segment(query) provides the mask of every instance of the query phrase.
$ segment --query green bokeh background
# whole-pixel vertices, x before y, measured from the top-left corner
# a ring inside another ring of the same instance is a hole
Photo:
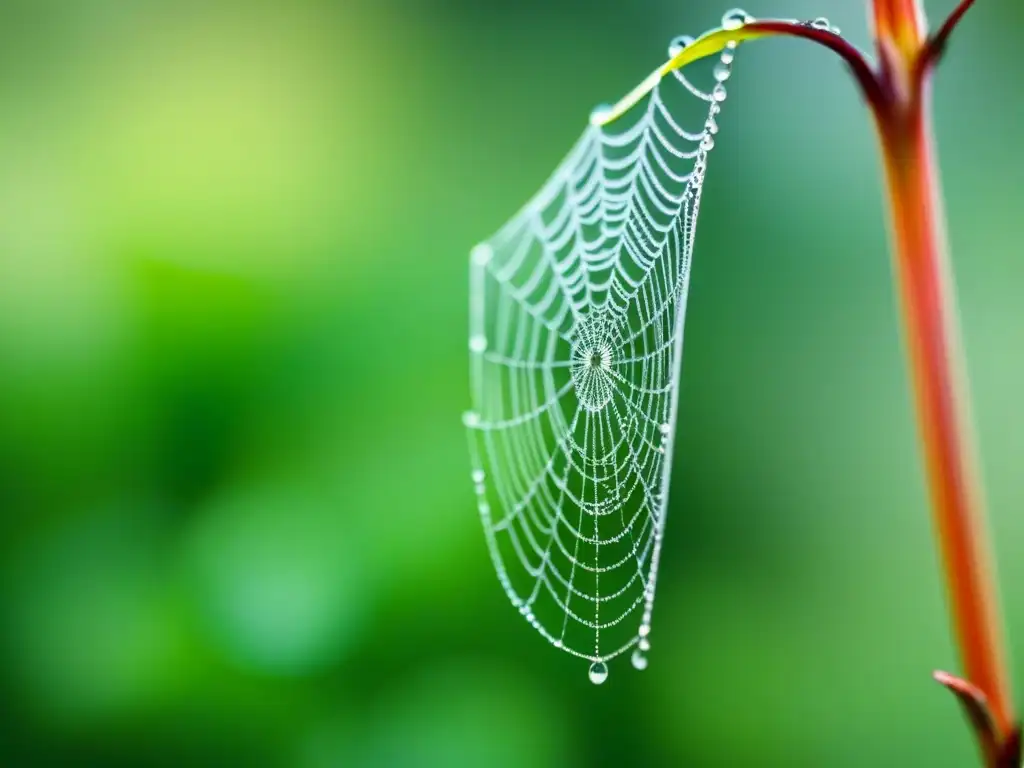
[[[661,60],[670,37],[716,25],[725,5],[671,0],[620,3],[589,0],[266,0],[250,2],[131,0],[2,0],[0,21],[0,765],[337,767],[804,766],[970,766],[974,750],[953,699],[928,680],[933,667],[955,669],[897,329],[873,131],[844,69],[825,52],[790,40],[746,46],[738,60],[706,184],[693,272],[672,498],[648,671],[619,662],[602,688],[587,683],[585,664],[549,648],[508,605],[492,573],[475,509],[460,413],[467,406],[467,250],[503,222],[538,186],[576,138],[592,105],[618,97]],[[1024,659],[1024,270],[1019,243],[1024,232],[1024,78],[1016,32],[1024,13],[1016,0],[984,0],[962,25],[936,83],[937,131],[976,409],[1014,660]],[[864,4],[850,0],[749,0],[754,15],[827,16],[857,44],[868,46]],[[955,3],[928,2],[936,19]]]

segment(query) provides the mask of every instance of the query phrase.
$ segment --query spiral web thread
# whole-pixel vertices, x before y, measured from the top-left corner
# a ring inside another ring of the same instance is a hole
[[[515,607],[552,645],[592,662],[590,676],[595,683],[607,678],[606,661],[633,648],[633,666],[645,668],[668,493],[688,282],[701,191],[734,50],[724,50],[704,91],[677,71],[665,78],[629,114],[607,126],[599,125],[608,108],[598,108],[582,137],[536,196],[492,238],[473,249],[470,259],[470,354],[472,409],[463,416],[470,435],[472,476],[489,551],[500,582]],[[669,49],[672,55],[691,39],[677,38]]]

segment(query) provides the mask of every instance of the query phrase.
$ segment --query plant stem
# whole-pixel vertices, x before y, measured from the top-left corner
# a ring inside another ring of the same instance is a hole
[[[919,0],[873,0],[872,5],[876,40],[893,43],[901,52],[914,53],[920,45],[924,30],[924,15]]]
[[[1015,730],[1015,716],[1010,696],[992,553],[988,537],[983,496],[978,480],[977,462],[971,426],[967,378],[964,372],[958,315],[946,247],[946,234],[930,119],[928,72],[923,70],[920,79],[913,83],[909,102],[896,97],[885,112],[876,113],[883,151],[892,230],[894,265],[898,278],[907,347],[935,522],[953,617],[953,625],[968,680],[984,695],[1000,743]]]

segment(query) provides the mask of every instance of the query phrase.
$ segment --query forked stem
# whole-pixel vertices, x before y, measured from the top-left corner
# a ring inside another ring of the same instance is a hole
[[[898,278],[905,337],[936,529],[952,613],[952,624],[968,680],[942,674],[937,678],[958,696],[973,725],[985,763],[992,768],[1020,765],[1019,730],[1011,698],[994,563],[978,469],[957,308],[946,244],[946,226],[931,123],[930,75],[947,39],[974,1],[964,0],[932,39],[927,39],[919,0],[875,0],[874,7],[880,62],[879,76],[887,86],[887,99],[874,111],[881,141],[890,214],[895,272]]]

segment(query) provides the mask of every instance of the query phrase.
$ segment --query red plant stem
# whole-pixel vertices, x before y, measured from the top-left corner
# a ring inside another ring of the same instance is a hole
[[[895,272],[898,278],[907,349],[938,541],[952,613],[952,623],[968,681],[983,695],[995,734],[977,733],[987,764],[996,765],[1002,745],[1010,743],[1018,728],[1010,694],[994,568],[969,412],[969,392],[963,359],[958,315],[946,244],[946,228],[931,125],[930,73],[946,41],[975,0],[963,0],[931,40],[927,40],[921,0],[872,0],[882,77],[887,86],[884,104],[874,109],[881,139],[890,208]]]
[[[852,45],[844,38],[830,31],[802,24],[785,21],[759,20],[746,25],[748,29],[807,39],[833,51],[845,61],[867,101],[876,109],[880,107],[884,96],[880,83],[874,72],[859,50]]]
[[[951,34],[976,0],[962,0],[938,30],[927,43],[925,50],[918,58],[918,68],[925,70],[933,66],[941,55]],[[925,72],[920,72],[919,76],[924,76]]]
[[[918,0],[874,0],[873,5],[875,39],[888,41],[895,44],[897,48],[905,52],[915,52],[920,42],[923,31],[924,19]]]
[[[871,0],[879,62],[874,70],[856,49],[830,33],[793,22],[763,21],[747,25],[758,31],[808,38],[833,50],[849,64],[874,115],[881,141],[890,211],[894,268],[898,280],[905,338],[937,536],[952,614],[952,624],[968,680],[938,672],[936,678],[957,695],[972,721],[986,764],[994,768],[1016,767],[1020,764],[1021,736],[1011,700],[992,555],[971,427],[968,386],[962,356],[959,322],[946,246],[946,233],[930,118],[930,75],[949,37],[976,0],[962,0],[933,38],[927,38],[921,0]]]
[[[925,77],[910,104],[893,103],[888,111],[878,114],[890,206],[895,268],[898,278],[907,346],[934,515],[953,616],[953,624],[967,678],[985,695],[998,734],[1007,736],[1016,725],[1009,689],[993,566],[968,410],[968,387],[963,368],[959,326],[945,241],[945,229],[929,114],[928,85]]]

